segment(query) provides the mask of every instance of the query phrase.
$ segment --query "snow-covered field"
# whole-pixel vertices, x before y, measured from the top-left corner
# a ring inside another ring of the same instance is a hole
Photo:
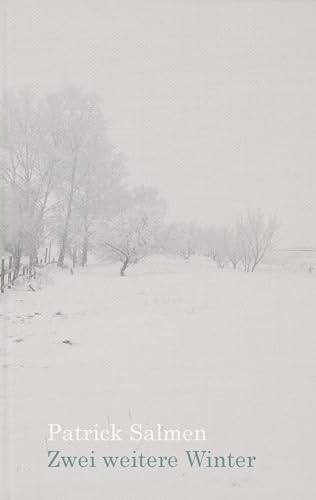
[[[307,272],[310,262],[303,266],[265,265],[253,274],[216,269],[209,262],[197,259],[190,262],[156,257],[130,268],[125,279],[118,276],[118,265],[94,265],[74,272],[51,270],[44,273],[34,292],[22,284],[2,296],[2,370],[9,424],[4,429],[6,439],[3,496],[4,500],[171,500],[175,499],[254,500],[315,500],[316,482],[314,478],[316,441],[316,272]],[[47,443],[48,424],[57,422],[67,427],[102,425],[113,422],[125,429],[134,422],[149,426],[160,423],[168,427],[206,429],[207,443],[148,442],[136,443]],[[64,455],[89,454],[93,449],[96,455],[106,454],[127,455],[136,450],[147,455],[177,455],[181,459],[177,469],[133,469],[107,470],[101,466],[94,469],[70,470],[48,469],[47,464],[47,449],[61,449]],[[185,449],[204,449],[218,455],[256,455],[256,469],[191,469],[182,459]]]

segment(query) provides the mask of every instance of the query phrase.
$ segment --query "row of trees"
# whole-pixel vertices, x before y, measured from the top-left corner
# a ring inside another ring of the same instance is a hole
[[[259,211],[249,211],[245,217],[238,218],[234,227],[199,227],[192,223],[177,225],[171,225],[165,229],[164,247],[168,252],[180,255],[186,260],[195,255],[202,255],[211,258],[220,269],[230,264],[235,270],[239,267],[248,272],[253,272],[269,250],[270,250],[277,230],[277,224],[275,218],[267,218]]]
[[[1,197],[4,201],[5,215],[1,223],[1,239],[6,250],[13,254],[17,275],[23,258],[28,257],[31,265],[37,261],[39,249],[49,241],[54,242],[58,249],[58,266],[63,267],[68,256],[85,266],[91,248],[109,258],[122,261],[121,272],[122,276],[129,263],[135,263],[147,255],[157,252],[165,252],[181,255],[186,259],[195,254],[207,255],[213,258],[220,268],[230,261],[234,268],[241,264],[245,271],[253,271],[270,246],[276,227],[274,219],[266,221],[261,213],[249,213],[247,217],[238,221],[234,230],[207,228],[200,228],[193,224],[166,225],[164,221],[166,213],[166,205],[155,189],[142,187],[131,189],[127,183],[128,173],[123,156],[113,147],[108,138],[101,103],[98,97],[73,87],[52,94],[38,100],[27,90],[5,96],[2,103],[1,116],[3,130],[0,161]]]

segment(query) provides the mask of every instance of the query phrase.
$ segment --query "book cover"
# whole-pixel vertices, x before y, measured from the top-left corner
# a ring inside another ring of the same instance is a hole
[[[315,144],[316,110],[316,5],[315,1],[153,0],[2,0],[1,8],[0,276],[1,280],[0,500],[299,500],[315,500],[316,342],[315,335],[316,247]]]

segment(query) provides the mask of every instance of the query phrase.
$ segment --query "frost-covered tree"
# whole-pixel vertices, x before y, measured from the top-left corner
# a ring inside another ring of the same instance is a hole
[[[245,272],[253,272],[271,247],[277,227],[276,222],[274,218],[267,218],[259,211],[249,211],[246,217],[239,218],[234,228],[218,227],[205,227],[202,232],[203,235],[202,240],[201,253],[213,259],[218,267],[222,268],[230,262],[235,270],[241,264]]]
[[[69,88],[48,96],[46,109],[51,143],[56,157],[58,158],[57,185],[55,196],[59,200],[58,209],[60,223],[60,248],[58,260],[58,266],[63,266],[69,240],[74,210],[80,205],[83,225],[83,260],[86,261],[89,234],[90,216],[94,209],[96,192],[100,190],[104,176],[99,176],[101,166],[106,169],[106,152],[108,148],[108,142],[105,131],[105,125],[99,98],[96,96],[75,88]]]
[[[87,156],[87,162],[83,177],[75,197],[74,208],[74,220],[78,228],[75,232],[80,238],[79,246],[80,250],[80,262],[82,266],[87,265],[88,253],[92,237],[95,231],[96,223],[100,218],[104,219],[114,215],[119,210],[123,207],[123,202],[126,198],[126,188],[124,181],[126,174],[126,169],[122,157],[116,153],[108,142],[105,139],[104,142],[96,146]]]
[[[197,254],[199,249],[201,234],[201,230],[194,222],[183,222],[185,223],[170,224],[165,228],[163,238],[163,247],[166,253],[182,256],[186,261],[192,256]]]
[[[246,217],[238,219],[236,230],[240,242],[241,256],[244,271],[249,272],[253,272],[257,266],[263,259],[266,254],[271,248],[277,228],[277,224],[275,218],[273,217],[266,218],[263,213],[259,211],[249,211]]]
[[[233,269],[237,269],[237,267],[241,261],[242,257],[242,251],[240,234],[238,233],[237,228],[228,228],[225,232],[225,251],[227,259],[233,267]]]
[[[36,256],[37,249],[40,244],[44,229],[44,220],[46,212],[53,189],[54,175],[56,166],[55,159],[50,153],[46,132],[43,108],[41,102],[37,101],[29,90],[24,90],[19,93],[12,93],[4,96],[1,107],[2,117],[6,123],[5,127],[6,131],[1,144],[1,156],[0,173],[6,211],[4,223],[4,234],[5,246],[14,255],[15,269],[15,275],[18,275],[22,254],[29,254],[31,262]]]
[[[166,210],[165,202],[160,198],[158,193],[154,188],[142,188],[134,189],[130,194],[127,206],[119,213],[107,221],[99,223],[102,231],[99,237],[99,246],[103,249],[103,253],[108,256],[122,262],[119,275],[123,276],[129,264],[138,262],[143,258],[155,252],[159,247],[159,238]]]

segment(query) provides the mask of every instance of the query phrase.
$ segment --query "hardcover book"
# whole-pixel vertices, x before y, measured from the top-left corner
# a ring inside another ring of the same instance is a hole
[[[1,304],[0,339],[0,500],[315,500],[315,481],[316,283],[316,198],[315,194],[316,66],[316,2],[295,0],[40,0],[1,0],[0,272]]]

